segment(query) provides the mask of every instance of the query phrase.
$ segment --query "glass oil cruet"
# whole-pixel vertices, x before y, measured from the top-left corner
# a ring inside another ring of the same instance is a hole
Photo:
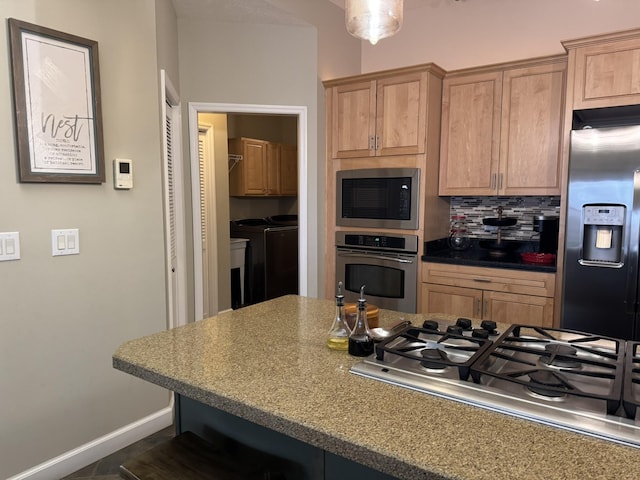
[[[346,320],[344,301],[344,295],[342,295],[342,282],[338,282],[338,292],[335,297],[336,301],[335,316],[331,327],[328,333],[327,346],[331,349],[344,351],[348,349],[349,340],[349,336],[351,332]]]
[[[364,291],[365,285],[362,285],[360,289],[360,297],[358,301],[356,322],[348,340],[348,351],[350,355],[362,357],[372,354],[374,350],[374,342],[368,326],[366,300],[364,297]]]

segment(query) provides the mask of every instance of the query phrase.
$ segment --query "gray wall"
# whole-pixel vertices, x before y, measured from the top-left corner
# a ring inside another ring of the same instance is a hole
[[[166,329],[161,162],[161,140],[154,0],[0,0],[3,19],[0,31],[0,231],[20,231],[22,259],[0,263],[0,382],[3,394],[0,423],[0,478],[5,478],[93,440],[168,405],[168,392],[111,368],[111,356],[121,342]],[[98,41],[99,47],[107,183],[98,185],[28,184],[16,181],[16,156],[6,17],[12,17]],[[80,255],[51,257],[51,228],[80,228]],[[113,190],[111,160],[117,156],[134,159],[135,189],[128,191]]]
[[[187,106],[188,102],[307,106],[308,174],[310,181],[306,194],[312,208],[308,220],[310,226],[308,263],[309,277],[308,282],[310,295],[318,291],[317,260],[318,243],[317,239],[318,169],[325,169],[318,161],[318,138],[317,49],[316,30],[312,27],[215,23],[196,20],[178,19],[181,97],[184,108],[185,138],[187,138]],[[228,218],[228,175],[226,157],[222,157],[216,170],[218,231],[218,264],[220,309],[229,295],[227,290],[229,283],[229,237],[228,224],[222,224],[221,219]],[[185,161],[185,178],[190,178],[189,163]],[[189,155],[185,148],[185,159]]]

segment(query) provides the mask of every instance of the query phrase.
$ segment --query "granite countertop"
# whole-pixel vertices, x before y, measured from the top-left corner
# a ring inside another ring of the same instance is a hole
[[[523,252],[537,252],[537,246],[535,242],[514,240],[505,240],[501,243],[509,248],[505,250],[503,255],[492,255],[488,249],[480,245],[484,242],[492,243],[492,240],[472,238],[468,249],[460,251],[452,250],[448,244],[448,239],[441,239],[425,242],[424,247],[424,253],[421,258],[424,262],[444,263],[470,266],[513,269],[553,273],[557,272],[555,262],[549,265],[525,263],[519,254]]]
[[[551,479],[640,478],[640,450],[474,407],[350,374],[348,369],[360,359],[326,348],[326,337],[334,312],[333,302],[290,295],[241,309],[227,312],[205,320],[124,343],[112,356],[115,368],[227,412],[402,479]],[[425,318],[455,319],[440,315],[416,315],[380,310],[380,326],[389,326],[401,315],[419,326]]]

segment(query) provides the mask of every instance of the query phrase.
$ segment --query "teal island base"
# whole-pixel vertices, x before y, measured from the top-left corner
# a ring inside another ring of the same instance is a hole
[[[233,461],[244,466],[248,472],[264,471],[270,473],[270,478],[281,478],[289,480],[351,480],[356,479],[379,480],[395,480],[395,478],[301,441],[184,396],[175,394],[175,421],[177,434],[189,431],[210,442]]]

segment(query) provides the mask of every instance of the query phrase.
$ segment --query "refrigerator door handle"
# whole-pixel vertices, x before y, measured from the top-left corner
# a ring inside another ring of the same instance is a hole
[[[632,314],[636,312],[637,300],[638,273],[639,250],[640,234],[640,169],[634,170],[633,187],[633,196],[631,220],[629,227],[629,232],[625,235],[627,238],[627,244],[628,274],[626,286],[627,290],[626,294],[627,298],[626,307],[627,312]]]

